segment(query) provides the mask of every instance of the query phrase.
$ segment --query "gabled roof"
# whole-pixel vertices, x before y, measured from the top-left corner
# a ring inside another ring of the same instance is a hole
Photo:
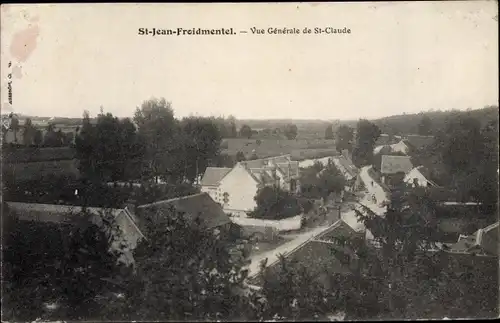
[[[232,168],[220,167],[207,167],[201,181],[201,185],[204,186],[214,186],[218,185],[223,178],[232,170]]]
[[[270,163],[268,162],[277,163],[282,163],[290,161],[292,155],[288,154],[284,155],[266,158],[253,160],[244,161],[240,162],[240,163],[246,167],[251,169],[254,168],[262,168],[268,165]]]
[[[297,161],[288,161],[290,162],[282,163],[277,163],[278,168],[284,175],[288,180],[288,175],[291,178],[298,177],[299,175],[299,162]]]
[[[461,235],[456,243],[450,246],[450,250],[453,252],[469,253],[475,251],[485,251],[491,253],[497,253],[498,247],[498,230],[499,222],[497,222],[484,228],[478,230],[469,236]],[[488,238],[484,237],[488,236]]]
[[[400,172],[407,173],[413,168],[411,161],[409,156],[402,156],[382,155],[381,168],[381,173],[386,174],[395,174]]]
[[[138,209],[142,216],[147,215],[147,211],[157,213],[159,211],[170,211],[171,207],[174,207],[178,212],[185,213],[189,218],[191,220],[199,219],[204,226],[209,229],[218,227],[227,224],[231,222],[230,218],[225,214],[221,206],[214,201],[206,192],[197,194],[156,202],[139,206]]]
[[[269,171],[265,169],[261,168],[254,168],[249,170],[253,176],[257,179],[258,179],[259,183],[266,184],[270,184],[275,182],[275,181]]]
[[[71,223],[75,218],[75,216],[82,215],[83,209],[81,206],[59,205],[31,203],[11,202],[6,202],[8,209],[20,219],[25,220],[41,222],[64,223]],[[127,218],[131,225],[137,232],[140,236],[144,238],[144,236],[135,220],[135,216],[127,209],[109,209],[97,207],[87,207],[86,210],[87,214],[100,217],[106,213],[110,214],[115,218],[122,214]]]

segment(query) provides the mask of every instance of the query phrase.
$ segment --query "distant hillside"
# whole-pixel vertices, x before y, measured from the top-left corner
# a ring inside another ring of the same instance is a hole
[[[459,115],[468,115],[479,120],[483,126],[493,120],[498,120],[499,108],[496,106],[490,106],[482,109],[463,111],[454,110],[448,111],[437,111],[421,112],[417,114],[405,114],[380,118],[381,119],[371,120],[381,129],[382,133],[405,134],[414,134],[418,133],[418,126],[424,116],[428,116],[431,120],[433,130],[443,129],[449,119]]]

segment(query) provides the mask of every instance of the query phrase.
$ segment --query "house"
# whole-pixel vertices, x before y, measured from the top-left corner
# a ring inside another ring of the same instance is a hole
[[[338,220],[326,230],[306,241],[293,250],[284,255],[286,259],[303,266],[307,267],[313,276],[318,276],[323,283],[328,284],[328,277],[333,274],[344,274],[351,273],[356,264],[355,256],[351,249],[343,242],[356,237],[363,238],[362,234],[357,232],[342,220]],[[279,258],[272,263],[267,264],[266,271],[278,275],[281,269]],[[260,272],[249,278],[249,284],[260,286],[263,282],[262,272]]]
[[[233,215],[246,217],[247,213],[252,211],[256,208],[256,203],[254,199],[259,189],[266,186],[278,186],[284,190],[294,192],[298,192],[299,164],[297,161],[291,161],[290,155],[284,155],[269,158],[246,161],[237,163],[232,169],[209,167],[203,176],[201,182],[201,191],[207,193],[218,203],[222,205],[225,212]]]
[[[230,219],[224,212],[221,206],[212,199],[208,193],[199,193],[197,194],[170,199],[142,205],[137,207],[137,214],[140,218],[142,222],[147,219],[151,220],[168,215],[173,209],[182,214],[190,221],[199,221],[200,225],[209,230],[215,230],[229,232],[233,227]]]
[[[381,155],[381,165],[380,170],[382,177],[382,182],[387,185],[390,185],[394,178],[399,177],[403,174],[403,177],[414,168],[412,164],[409,156],[401,156],[385,155]]]
[[[438,186],[436,183],[431,180],[430,179],[431,175],[430,171],[427,167],[423,166],[419,166],[414,168],[409,172],[407,173],[404,179],[404,182],[411,185],[414,187],[420,186],[418,187]]]
[[[331,158],[334,164],[348,181],[352,180],[354,178],[358,175],[358,170],[356,167],[348,157],[347,159],[344,155],[340,155],[340,156],[333,157]]]
[[[139,242],[145,237],[137,225],[137,220],[134,214],[127,209],[107,209],[95,207],[89,207],[84,209],[90,217],[91,222],[102,228],[103,222],[103,217],[109,215],[114,219],[121,232],[112,231],[111,234],[116,238],[112,241],[111,250],[121,250],[121,243],[125,242],[127,247],[119,260],[126,264],[133,264],[134,260],[131,252],[136,248]],[[84,212],[83,208],[79,206],[58,205],[14,202],[6,202],[10,214],[15,216],[22,221],[31,221],[48,223],[62,223],[69,224],[74,223],[76,216],[81,216]]]
[[[499,241],[498,237],[499,233],[499,221],[484,228],[479,229],[471,235],[460,235],[458,239],[457,243],[450,246],[450,251],[460,253],[470,253],[490,255],[498,255],[498,247]]]

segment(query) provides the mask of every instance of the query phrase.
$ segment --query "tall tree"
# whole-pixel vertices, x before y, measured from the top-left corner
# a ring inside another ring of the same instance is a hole
[[[325,132],[325,139],[330,139],[328,140],[334,139],[334,135],[332,127],[332,125],[330,124],[326,127]]]
[[[17,143],[17,135],[20,128],[19,120],[17,116],[11,113],[10,128],[13,132],[14,134],[14,142]]]
[[[336,147],[339,152],[340,152],[345,149],[352,151],[352,146],[353,134],[354,130],[350,127],[346,125],[339,125],[341,126],[337,129],[336,136]]]
[[[34,140],[36,131],[36,128],[33,126],[31,118],[27,118],[23,126],[23,143],[25,146],[29,146],[34,144]]]
[[[357,125],[357,131],[356,146],[353,152],[353,161],[358,167],[368,165],[372,163],[373,151],[375,144],[381,133],[380,129],[376,125],[365,119],[360,119]]]
[[[185,164],[183,160],[183,139],[180,131],[178,122],[174,117],[174,112],[169,101],[168,103],[164,98],[160,99],[153,98],[144,102],[141,107],[136,109],[134,120],[138,128],[139,135],[142,137],[146,145],[144,172],[145,176],[158,182],[160,179],[178,181],[182,179],[183,172]]]
[[[241,137],[247,138],[250,139],[252,135],[252,129],[246,124],[241,127],[239,132]]]
[[[55,130],[55,129],[54,125],[50,123],[46,128],[46,132],[44,138],[44,146],[49,147],[61,147],[63,144],[62,137]]]
[[[76,145],[77,157],[80,162],[80,171],[84,178],[94,182],[122,181],[137,178],[139,171],[135,165],[141,159],[143,151],[143,145],[136,133],[135,126],[127,119],[121,121],[110,113],[104,114],[100,114],[95,125],[90,123],[90,117],[85,112],[83,122],[82,129],[76,140]],[[134,170],[136,174],[131,171]]]
[[[110,215],[105,217],[108,224],[101,228],[89,221],[88,214],[70,215],[79,220],[69,225],[41,222],[23,221],[3,212],[2,220],[7,233],[3,238],[2,263],[3,287],[3,305],[2,318],[17,321],[30,321],[40,318],[48,320],[60,319],[71,320],[89,320],[98,319],[94,315],[101,308],[96,302],[96,296],[102,296],[104,280],[118,276],[121,268],[117,263],[119,253],[108,252],[112,242],[107,230],[116,224]],[[54,303],[59,307],[50,312],[46,311],[44,303]]]
[[[215,160],[219,154],[219,151],[222,137],[217,127],[211,119],[207,118],[193,117],[184,118],[181,123],[182,130],[185,136],[186,166],[186,177],[191,181],[197,179],[200,174],[203,174],[206,168],[212,160]]]
[[[245,304],[245,298],[240,295],[246,275],[241,269],[243,265],[242,257],[231,257],[228,249],[229,243],[221,234],[206,229],[199,223],[189,220],[182,214],[172,209],[160,211],[154,218],[146,217],[144,222],[145,230],[148,234],[148,241],[139,246],[136,253],[137,279],[125,292],[126,304],[118,313],[126,314],[126,320],[207,320],[235,320],[242,319],[242,304]],[[119,317],[113,319],[124,319]]]
[[[290,140],[296,139],[298,133],[298,129],[296,125],[294,124],[287,124],[284,128],[283,132],[287,139]]]
[[[298,199],[298,198],[289,192],[283,190],[276,186],[273,187],[267,186],[260,189],[254,199],[255,199],[257,205],[254,211],[251,212],[251,217],[278,220],[298,215],[302,213],[302,208]]]
[[[421,135],[430,135],[432,131],[432,122],[431,118],[427,115],[424,115],[418,125],[418,133]]]
[[[230,115],[228,118],[229,126],[229,134],[230,138],[236,138],[238,135],[236,124],[236,119],[234,116]]]

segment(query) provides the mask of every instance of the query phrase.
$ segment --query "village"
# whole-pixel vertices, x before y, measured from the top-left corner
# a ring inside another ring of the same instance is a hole
[[[156,179],[151,182],[114,179],[101,183],[111,191],[126,191],[128,197],[112,207],[96,204],[81,203],[85,190],[80,186],[73,190],[67,181],[66,193],[55,198],[55,203],[34,203],[37,194],[29,180],[52,182],[54,170],[44,164],[56,164],[75,163],[71,168],[57,170],[81,175],[86,171],[102,173],[96,167],[85,170],[82,166],[86,159],[76,158],[83,144],[75,138],[84,138],[81,131],[74,135],[74,139],[66,148],[63,140],[55,147],[37,148],[33,137],[26,139],[33,132],[31,120],[13,123],[25,128],[14,134],[12,127],[4,130],[4,175],[2,180],[3,214],[14,217],[20,223],[70,225],[83,215],[111,237],[110,251],[118,254],[117,262],[128,268],[136,268],[135,250],[144,244],[149,245],[155,233],[151,230],[167,219],[168,214],[175,212],[191,223],[196,223],[222,241],[233,261],[240,262],[245,278],[240,287],[259,294],[262,290],[266,275],[280,275],[280,265],[286,260],[303,267],[323,281],[329,276],[344,275],[354,272],[359,264],[352,257],[352,250],[341,247],[342,253],[336,254],[329,249],[339,249],[338,239],[361,240],[370,248],[382,248],[379,233],[372,234],[370,224],[361,214],[369,212],[381,219],[395,205],[394,196],[403,189],[409,192],[422,190],[436,208],[433,212],[447,212],[434,215],[434,233],[422,238],[432,240],[432,245],[421,250],[433,253],[444,253],[450,258],[468,256],[494,260],[498,257],[498,222],[495,218],[471,217],[483,204],[476,200],[466,199],[450,187],[438,185],[432,178],[433,174],[425,165],[418,164],[417,155],[431,149],[436,140],[432,135],[412,135],[392,136],[380,133],[372,141],[371,164],[353,162],[353,147],[362,145],[359,135],[367,125],[373,127],[368,121],[360,121],[356,129],[350,129],[350,138],[340,138],[345,130],[341,126],[335,134],[329,125],[325,133],[326,143],[332,135],[338,138],[330,142],[347,148],[335,150],[331,156],[296,160],[289,154],[268,155],[268,146],[264,158],[258,156],[258,148],[271,139],[256,139],[259,144],[246,155],[239,152],[231,168],[227,161],[201,169],[199,159],[194,165],[196,173],[191,184],[178,184],[192,187],[185,193],[159,193],[140,203],[140,196],[169,183]],[[100,114],[96,120],[79,126],[78,129],[97,129],[110,115]],[[336,320],[346,318],[346,309],[337,309],[324,312],[329,317]],[[57,313],[60,304],[53,300],[47,300],[44,304],[46,313]],[[77,153],[65,152],[50,156],[42,151],[72,150],[76,149]],[[220,146],[230,148],[228,142],[234,139],[222,139]],[[38,165],[39,171],[28,171],[28,164]],[[214,123],[213,119],[198,119],[198,126],[202,120],[208,124]],[[54,127],[49,122],[47,140],[51,141],[50,132]],[[27,157],[19,158],[22,152],[32,152]],[[106,225],[110,221],[116,225],[111,228]],[[348,262],[343,258],[350,253]]]
[[[492,319],[500,317],[498,185],[499,181],[498,3],[489,1],[436,2],[395,3],[166,4],[119,4],[87,5],[2,4],[1,133],[2,309],[1,322],[216,322],[365,321]]]

